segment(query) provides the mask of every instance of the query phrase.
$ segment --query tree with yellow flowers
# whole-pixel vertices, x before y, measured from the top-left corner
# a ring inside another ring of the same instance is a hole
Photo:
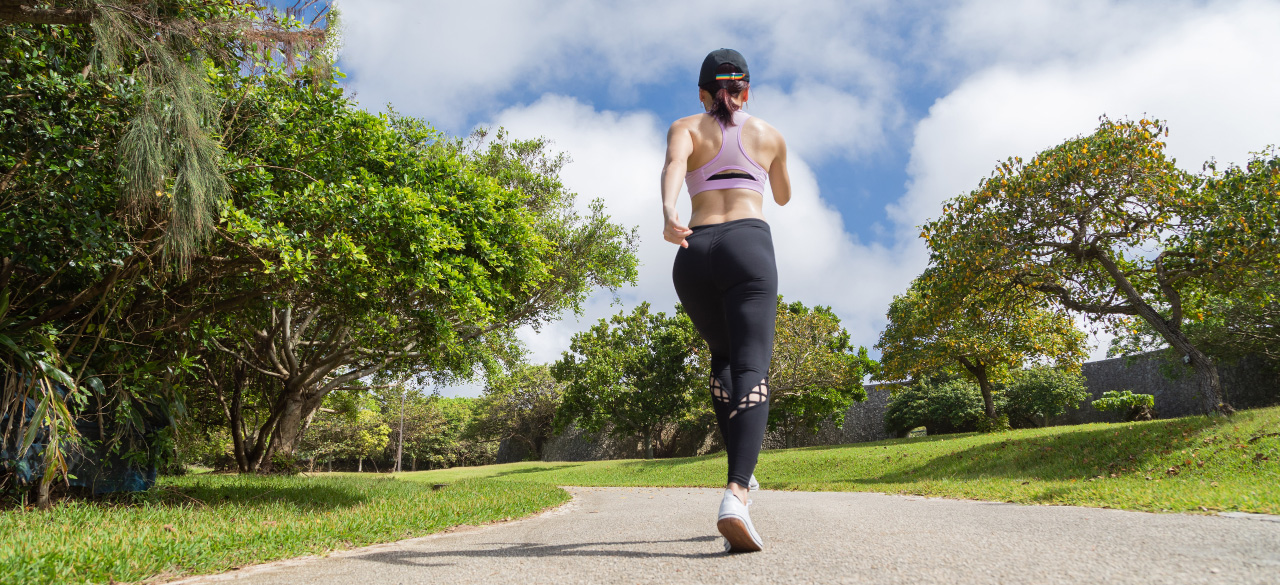
[[[888,324],[876,346],[882,351],[880,379],[888,381],[921,380],[942,371],[961,370],[975,381],[980,388],[988,421],[994,422],[997,417],[993,386],[1008,377],[1010,372],[1032,362],[1051,360],[1064,369],[1077,370],[1086,355],[1085,336],[1063,311],[1044,307],[1040,294],[1030,294],[1014,289],[1001,289],[998,283],[988,281],[976,287],[978,280],[952,280],[962,272],[931,267],[914,281],[906,293],[895,297],[888,312]]]
[[[1280,249],[1277,229],[1280,164],[1273,152],[1256,155],[1248,165],[1219,171],[1211,167],[1199,176],[1180,170],[1164,153],[1166,126],[1158,120],[1114,121],[1104,117],[1095,133],[1070,139],[1025,161],[1017,157],[1006,160],[973,191],[947,202],[942,216],[924,227],[923,235],[932,249],[932,265],[955,281],[998,283],[1044,294],[1058,306],[1113,325],[1135,317],[1147,322],[1194,370],[1207,413],[1230,413],[1221,389],[1216,364],[1184,333],[1184,288],[1203,282],[1226,289],[1251,274],[1275,265]]]

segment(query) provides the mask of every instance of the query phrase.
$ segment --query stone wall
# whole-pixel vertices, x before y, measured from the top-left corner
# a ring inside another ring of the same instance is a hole
[[[868,442],[891,438],[885,429],[884,420],[890,394],[881,384],[865,385],[867,396],[865,401],[853,403],[846,412],[844,424],[838,427],[829,421],[822,424],[817,433],[801,432],[796,438],[796,447]],[[766,433],[764,441],[764,449],[786,448],[785,436],[780,430]]]
[[[1135,393],[1153,394],[1158,418],[1170,418],[1200,414],[1201,402],[1190,370],[1182,365],[1168,362],[1168,353],[1160,351],[1132,357],[1103,360],[1083,364],[1083,372],[1091,397],[1079,407],[1049,421],[1052,426],[1117,421],[1117,415],[1094,410],[1089,403],[1109,390],[1129,390]],[[821,425],[817,433],[802,432],[796,438],[796,447],[867,442],[893,438],[886,432],[884,423],[890,392],[882,385],[866,385],[868,400],[854,403],[847,411],[844,424],[839,427],[829,422]],[[1247,360],[1219,366],[1220,379],[1229,401],[1236,409],[1262,407],[1280,404],[1280,373],[1257,360]],[[553,438],[544,448],[544,461],[577,461],[644,457],[643,448],[638,440],[619,440],[604,434],[589,434],[571,427],[565,434]],[[720,450],[718,432],[713,432],[697,445],[682,449],[675,455],[694,455]],[[782,432],[773,431],[765,434],[764,449],[778,449],[787,446]],[[519,460],[526,455],[505,445],[499,451],[499,462]],[[1165,372],[1184,373],[1180,378],[1170,378]]]
[[[543,461],[586,461],[616,459],[644,458],[643,443],[638,439],[620,440],[605,433],[588,433],[579,429],[575,426],[570,426],[563,434],[552,437],[543,447]]]
[[[1138,394],[1154,395],[1156,412],[1159,418],[1172,418],[1202,414],[1202,402],[1191,368],[1169,358],[1168,352],[1157,351],[1130,357],[1116,358],[1085,363],[1082,368],[1091,397],[1080,406],[1050,420],[1051,425],[1069,425],[1096,422],[1113,422],[1120,419],[1118,414],[1097,411],[1089,403],[1106,392],[1128,390]],[[1262,407],[1280,403],[1280,381],[1275,370],[1255,359],[1242,359],[1239,363],[1219,365],[1219,377],[1228,402],[1237,409]]]

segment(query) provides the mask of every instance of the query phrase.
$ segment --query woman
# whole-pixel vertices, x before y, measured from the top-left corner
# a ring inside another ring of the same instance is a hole
[[[770,125],[741,111],[749,98],[749,74],[744,57],[732,49],[720,49],[706,56],[699,75],[699,96],[706,113],[679,119],[671,125],[661,185],[665,222],[664,239],[679,246],[672,273],[678,297],[711,350],[710,394],[728,455],[728,479],[716,526],[732,551],[759,551],[763,544],[748,516],[748,495],[768,416],[768,369],[771,361],[777,298],[777,275],[770,231],[762,213],[766,179],[777,204],[784,205],[790,200],[790,185],[785,163],[786,149],[782,136]],[[683,177],[692,199],[692,213],[686,228],[679,219],[675,206]]]

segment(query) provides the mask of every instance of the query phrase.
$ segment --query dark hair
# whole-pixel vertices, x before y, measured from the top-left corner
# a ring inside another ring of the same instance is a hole
[[[733,124],[733,114],[741,107],[732,101],[731,97],[736,97],[749,88],[749,83],[739,79],[720,79],[701,87],[713,95],[714,104],[708,113],[727,126]],[[741,73],[738,67],[731,64],[721,64],[716,70],[716,74],[729,73]]]

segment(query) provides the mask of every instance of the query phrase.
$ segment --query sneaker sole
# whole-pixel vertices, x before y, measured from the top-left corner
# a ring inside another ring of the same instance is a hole
[[[762,547],[753,540],[745,524],[741,519],[734,517],[725,517],[717,521],[717,529],[729,543],[731,552],[754,552],[761,551]]]

